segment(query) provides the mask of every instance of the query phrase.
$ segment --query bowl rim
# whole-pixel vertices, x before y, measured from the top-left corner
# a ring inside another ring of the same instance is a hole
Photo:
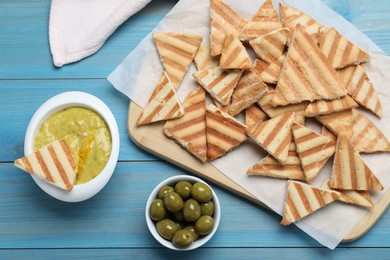
[[[217,230],[220,222],[221,216],[221,209],[219,200],[216,194],[211,186],[203,180],[197,177],[189,175],[175,175],[164,180],[157,185],[150,194],[146,203],[145,210],[145,217],[148,228],[153,237],[162,245],[170,249],[180,251],[187,251],[195,249],[200,247],[209,241],[213,236]],[[174,246],[172,242],[165,239],[160,236],[157,231],[155,225],[153,221],[149,216],[149,208],[151,204],[157,197],[158,192],[160,188],[171,183],[176,183],[181,180],[185,180],[193,182],[200,182],[205,184],[211,189],[213,196],[213,202],[215,206],[214,217],[214,227],[212,231],[208,234],[200,239],[192,243],[189,247],[183,248],[178,248]]]
[[[58,94],[50,98],[41,105],[36,111],[32,117],[27,128],[25,136],[24,149],[25,156],[34,152],[34,139],[37,132],[45,120],[54,114],[69,107],[84,107],[94,111],[100,115],[105,121],[110,131],[111,135],[112,144],[110,157],[102,171],[94,178],[86,183],[75,185],[70,192],[58,188],[52,185],[32,174],[31,175],[36,184],[44,191],[51,196],[59,200],[67,202],[78,202],[86,200],[97,194],[107,184],[113,173],[116,166],[119,155],[120,141],[118,127],[114,116],[106,104],[94,95],[85,92],[77,91],[70,91]]]

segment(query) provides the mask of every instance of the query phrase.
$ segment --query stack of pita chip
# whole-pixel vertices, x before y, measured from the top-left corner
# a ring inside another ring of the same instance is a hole
[[[76,176],[76,171],[77,167],[75,158],[71,154],[70,150],[65,142],[61,140],[57,140],[45,146],[33,153],[14,161],[14,165],[19,168],[61,189],[68,191],[72,190]]]
[[[270,154],[248,169],[248,175],[257,176],[252,178],[271,177],[292,180],[288,184],[285,209],[282,223],[287,224],[297,221],[320,208],[338,199],[348,203],[354,203],[364,207],[373,207],[369,191],[384,189],[380,182],[362,160],[358,153],[390,152],[390,143],[385,135],[365,116],[357,109],[364,108],[380,118],[383,113],[379,97],[365,70],[364,64],[370,61],[369,54],[342,35],[336,29],[324,26],[302,11],[283,3],[279,4],[280,18],[270,0],[265,0],[249,22],[222,0],[210,0],[210,45],[201,46],[202,37],[196,35],[176,33],[155,33],[153,38],[165,70],[161,79],[137,123],[141,125],[159,121],[167,121],[164,126],[164,134],[175,141],[202,162],[215,160],[233,150],[248,139]],[[182,105],[175,92],[192,61],[198,71],[192,73],[195,86]],[[322,189],[310,185],[321,172],[325,163],[333,158],[333,172],[329,187]],[[322,126],[321,134],[305,126],[305,117],[314,117]],[[216,104],[206,106],[208,95]],[[245,114],[245,124],[241,123],[239,114]],[[258,58],[253,61],[250,52]]]

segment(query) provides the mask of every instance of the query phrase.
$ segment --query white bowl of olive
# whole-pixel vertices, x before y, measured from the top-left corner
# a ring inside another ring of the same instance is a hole
[[[170,249],[183,251],[195,249],[203,245],[212,238],[218,227],[220,221],[221,211],[219,201],[215,193],[210,186],[200,179],[189,175],[177,175],[169,178],[161,182],[151,193],[146,204],[145,215],[148,228],[155,239],[161,244]]]

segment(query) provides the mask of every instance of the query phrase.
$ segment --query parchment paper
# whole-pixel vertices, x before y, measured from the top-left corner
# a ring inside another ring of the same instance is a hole
[[[375,123],[389,139],[390,133],[390,87],[385,86],[390,80],[390,58],[384,55],[383,51],[349,22],[329,8],[319,0],[285,0],[284,2],[305,12],[322,24],[336,29],[371,55],[372,59],[366,66],[366,71],[377,90],[383,106],[384,117],[380,120],[368,112],[362,112]],[[286,190],[286,181],[277,179],[254,176],[248,176],[245,171],[251,166],[262,159],[266,154],[262,149],[251,142],[247,142],[223,157],[212,162],[214,166],[227,176],[243,187],[277,213],[282,214]],[[163,71],[156,49],[149,34],[139,44],[108,77],[113,86],[143,108],[146,104]],[[339,202],[335,202],[297,222],[297,226],[326,247],[334,249],[358,222],[368,210],[363,208]],[[180,0],[153,31],[167,31],[198,34],[204,37],[203,44],[209,44],[210,21],[209,12],[209,0]],[[384,191],[371,193],[373,201],[376,202],[387,190],[390,185],[390,164],[386,163],[390,158],[389,154],[383,153],[381,154],[362,154],[364,161],[380,180],[385,187]],[[251,0],[224,0],[228,4],[249,21],[256,12],[264,0],[255,1]],[[187,96],[188,92],[197,86],[191,75],[195,70],[193,64],[178,89],[178,94],[182,101]],[[313,184],[318,186],[330,177],[333,158],[331,158],[318,176]],[[279,0],[274,0],[273,4],[278,11]],[[316,128],[309,121],[306,126]]]

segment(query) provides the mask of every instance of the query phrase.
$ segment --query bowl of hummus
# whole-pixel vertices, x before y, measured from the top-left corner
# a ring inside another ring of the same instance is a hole
[[[66,143],[76,163],[76,177],[72,191],[67,191],[63,190],[56,187],[36,176],[32,175],[33,179],[39,187],[51,196],[57,199],[68,202],[78,202],[86,200],[94,196],[107,184],[115,169],[118,160],[120,143],[118,127],[115,119],[112,113],[105,103],[93,95],[83,92],[65,92],[52,97],[40,106],[31,119],[26,132],[24,147],[24,153],[28,155],[51,143],[56,140],[61,140]]]

